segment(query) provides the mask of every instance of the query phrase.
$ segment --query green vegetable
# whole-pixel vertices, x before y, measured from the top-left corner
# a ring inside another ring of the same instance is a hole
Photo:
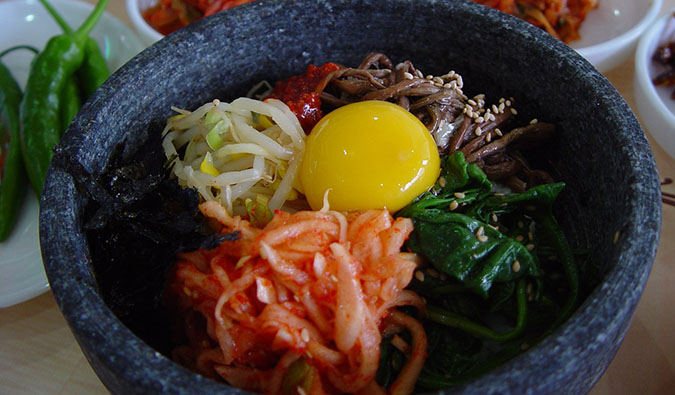
[[[421,256],[429,266],[421,269],[429,274],[413,280],[409,287],[427,300],[427,314],[423,323],[429,337],[429,356],[417,383],[419,390],[443,389],[476,377],[505,362],[541,340],[570,316],[579,303],[581,290],[590,290],[598,279],[591,276],[582,284],[575,255],[584,255],[584,251],[571,249],[553,214],[553,205],[565,184],[559,183],[536,186],[522,193],[501,194],[493,192],[493,186],[479,166],[467,162],[460,151],[442,159],[441,175],[435,186],[395,214],[413,219],[414,229],[407,242],[407,248]],[[396,368],[382,366],[377,380],[396,375]],[[399,351],[386,349],[393,356]],[[584,269],[584,273],[593,273],[593,269]]]
[[[308,364],[304,358],[300,358],[291,364],[288,369],[282,383],[282,394],[287,395],[296,394],[298,393],[297,389],[302,388],[306,393],[310,393],[313,377],[313,368]]]
[[[4,241],[9,235],[16,221],[19,207],[24,195],[24,174],[19,133],[19,107],[22,95],[18,85],[6,66],[0,61],[0,241]],[[8,52],[4,51],[0,57]]]
[[[105,10],[108,0],[100,0],[93,11],[77,31],[53,37],[48,41],[43,51],[39,53],[33,62],[20,108],[22,146],[25,164],[29,179],[36,194],[41,195],[47,169],[53,154],[53,148],[59,141],[63,124],[61,112],[61,95],[69,80],[82,65],[84,58],[87,36]]]
[[[84,99],[88,98],[108,78],[110,74],[105,60],[95,40],[91,37],[87,37],[85,45],[85,54],[83,62],[80,68],[77,72],[77,76],[82,89],[81,94]],[[47,0],[40,0],[41,3],[65,33],[72,33],[72,29],[56,10],[55,10]]]
[[[77,79],[73,75],[67,82],[61,94],[61,134],[65,131],[76,115],[78,113],[82,103],[82,98],[81,100]]]

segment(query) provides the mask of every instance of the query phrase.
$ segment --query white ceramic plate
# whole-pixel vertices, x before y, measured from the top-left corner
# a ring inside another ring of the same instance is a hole
[[[38,201],[27,185],[27,197],[23,203],[17,222],[10,237],[0,245],[0,307],[7,307],[34,297],[48,290],[48,284],[42,263],[39,245],[38,230]],[[0,51],[15,45],[24,44],[42,49],[49,38],[61,32],[60,28],[37,0],[11,0],[0,2],[0,25],[2,29],[0,36]],[[144,48],[140,41],[129,28],[112,15],[105,13],[90,35],[97,41],[112,73]],[[92,4],[71,0],[50,0],[50,2],[74,30],[82,23],[93,9]],[[22,89],[24,89],[33,55],[30,51],[20,50],[4,56],[2,61],[10,70]]]
[[[620,65],[632,56],[640,36],[656,19],[661,9],[663,0],[599,0],[598,8],[589,12],[579,30],[581,40],[570,42],[570,46],[583,56],[601,72],[610,70]]]
[[[663,66],[652,60],[653,55],[659,46],[675,39],[675,7],[659,19],[642,37],[639,42],[635,57],[635,74],[634,91],[639,115],[641,120],[649,132],[671,157],[675,159],[675,101],[670,96],[675,87],[655,87],[651,81],[658,75],[665,70]]]

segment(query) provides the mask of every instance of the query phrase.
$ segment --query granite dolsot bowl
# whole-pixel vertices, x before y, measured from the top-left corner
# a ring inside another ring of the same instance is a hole
[[[43,260],[53,293],[82,350],[105,386],[113,393],[235,393],[239,391],[196,374],[172,362],[160,345],[168,330],[157,310],[157,291],[163,280],[159,275],[169,263],[160,255],[132,267],[122,261],[108,261],[92,250],[92,237],[118,248],[134,251],[136,245],[118,245],[118,240],[92,232],[90,208],[113,203],[125,194],[105,196],[93,203],[82,173],[113,177],[105,171],[122,157],[147,161],[160,169],[164,161],[158,138],[173,106],[191,109],[214,98],[229,100],[245,95],[251,86],[262,80],[275,81],[304,71],[307,65],[333,61],[355,66],[368,52],[380,51],[396,61],[409,59],[427,73],[439,75],[451,69],[463,75],[466,95],[483,93],[492,98],[513,96],[519,101],[519,111],[556,124],[559,137],[539,155],[543,167],[568,184],[558,201],[559,219],[572,245],[586,247],[601,268],[602,279],[567,322],[526,352],[478,378],[447,391],[469,393],[510,393],[587,392],[608,366],[625,335],[654,260],[661,222],[660,185],[654,160],[642,129],[628,106],[610,83],[579,55],[544,32],[516,18],[464,1],[416,0],[300,0],[257,1],[199,21],[155,43],[116,72],[85,105],[63,137],[49,171],[41,202],[40,231]],[[132,153],[147,140],[149,152]]]

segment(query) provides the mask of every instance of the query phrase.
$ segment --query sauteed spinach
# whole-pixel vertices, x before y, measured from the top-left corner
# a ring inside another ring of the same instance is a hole
[[[406,247],[421,256],[426,261],[409,287],[427,300],[423,323],[429,340],[428,357],[417,384],[420,390],[440,389],[455,385],[486,372],[535,344],[569,317],[580,301],[580,265],[588,253],[570,247],[553,214],[554,203],[565,183],[543,184],[521,193],[498,193],[478,165],[466,161],[461,151],[443,158],[441,175],[435,187],[395,214],[413,219],[414,228]],[[377,379],[386,386],[405,360],[404,354],[391,344],[391,338],[384,338],[382,346],[382,357]],[[591,276],[583,280],[593,283],[597,280]]]

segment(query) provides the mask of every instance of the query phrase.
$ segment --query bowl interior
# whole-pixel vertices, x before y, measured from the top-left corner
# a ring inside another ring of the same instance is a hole
[[[164,161],[158,146],[161,130],[173,106],[190,109],[215,98],[227,101],[246,94],[250,87],[262,80],[274,81],[304,71],[307,65],[332,61],[356,66],[367,53],[377,51],[387,54],[395,63],[409,59],[426,74],[441,75],[452,69],[462,75],[467,96],[485,92],[488,104],[512,96],[524,123],[533,118],[555,123],[559,131],[556,142],[533,158],[568,185],[559,200],[559,218],[574,246],[590,248],[612,285],[595,292],[571,320],[557,334],[534,349],[468,387],[476,391],[488,390],[492,384],[514,383],[515,388],[544,389],[560,380],[569,383],[571,390],[587,391],[612,357],[625,330],[654,256],[660,220],[658,178],[648,145],[629,107],[604,77],[575,52],[538,29],[518,19],[466,2],[395,0],[382,7],[379,1],[258,1],[198,21],[145,50],[112,76],[85,106],[64,137],[48,177],[41,215],[41,241],[48,275],[59,304],[95,370],[112,392],[135,388],[129,383],[142,383],[146,392],[160,389],[170,381],[177,389],[188,385],[216,385],[178,367],[156,351],[167,352],[161,333],[165,321],[157,299],[163,279],[159,276],[170,263],[165,256],[141,257],[120,265],[94,253],[82,226],[88,202],[76,186],[70,163],[77,163],[86,173],[104,173],[114,151],[127,158],[147,158],[157,170]],[[628,310],[606,309],[608,295],[615,293]],[[601,331],[613,340],[589,349]],[[627,284],[637,291],[637,296],[622,289]],[[146,281],[141,290],[133,279]],[[618,231],[620,243],[613,242]]]

